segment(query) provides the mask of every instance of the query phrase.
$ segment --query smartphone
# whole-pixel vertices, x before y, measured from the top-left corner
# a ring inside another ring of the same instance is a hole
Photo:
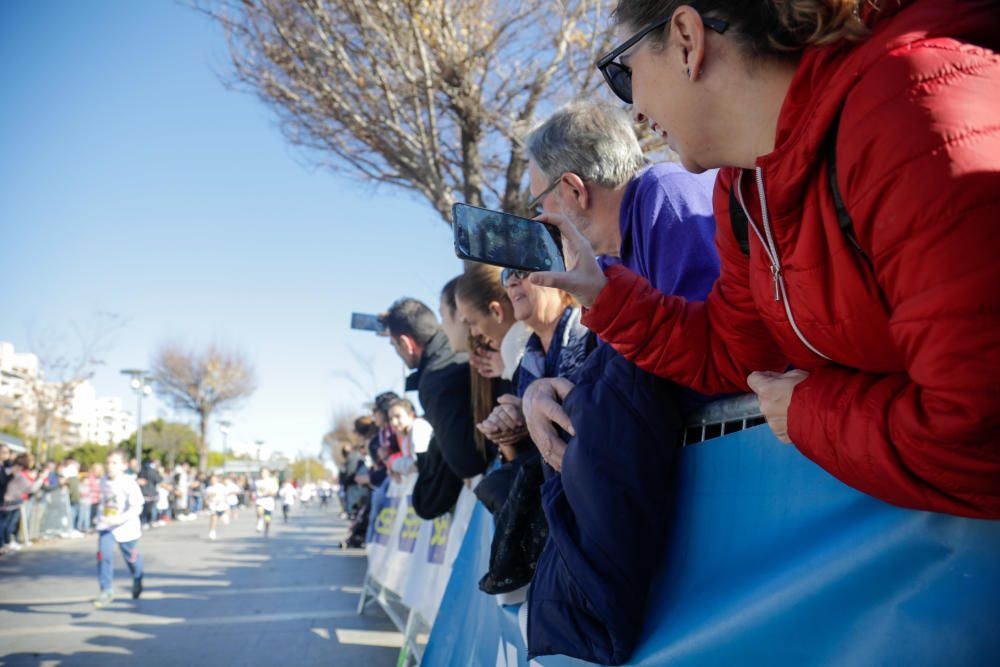
[[[380,320],[379,316],[375,314],[361,313],[354,312],[351,316],[351,328],[353,329],[373,331],[377,333],[385,333],[385,326]]]
[[[456,203],[452,208],[455,252],[460,258],[503,267],[531,271],[566,271],[561,249],[561,238],[557,228],[549,224],[497,211]]]

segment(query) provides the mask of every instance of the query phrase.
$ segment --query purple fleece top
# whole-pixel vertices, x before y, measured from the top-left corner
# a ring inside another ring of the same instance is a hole
[[[598,258],[602,268],[614,263],[619,263],[649,280],[654,287],[663,293],[681,296],[693,301],[704,301],[719,275],[720,263],[714,242],[715,224],[712,203],[712,196],[717,170],[711,170],[701,174],[692,174],[676,163],[659,163],[645,169],[626,186],[620,214],[621,241],[620,258],[605,256]]]
[[[712,199],[717,169],[693,175],[677,163],[659,163],[647,168],[628,184],[623,198],[620,215],[621,240],[620,257],[600,256],[598,260],[603,270],[610,264],[619,263],[647,279],[657,289],[665,294],[678,295],[692,301],[705,301],[720,272],[720,262],[714,242],[715,226]],[[682,387],[678,398],[685,413],[693,412],[719,396],[706,396]]]

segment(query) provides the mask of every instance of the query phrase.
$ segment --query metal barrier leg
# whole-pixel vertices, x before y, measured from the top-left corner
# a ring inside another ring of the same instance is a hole
[[[20,515],[20,525],[22,537],[21,543],[25,546],[29,546],[32,544],[31,535],[31,527],[32,523],[30,520],[36,512],[37,502],[30,498],[27,502],[23,503]]]
[[[408,615],[406,624],[403,633],[404,637],[403,642],[397,662],[397,667],[407,667],[419,665],[421,658],[421,653],[417,645],[417,638],[419,622],[419,616],[416,611],[411,609]]]
[[[368,572],[366,571],[362,584],[362,588],[357,608],[357,615],[363,615],[368,603],[367,597],[368,598],[370,579]]]

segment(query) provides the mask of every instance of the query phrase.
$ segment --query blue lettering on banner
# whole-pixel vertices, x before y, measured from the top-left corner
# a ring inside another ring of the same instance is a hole
[[[382,508],[375,520],[376,521],[373,542],[384,545],[388,545],[390,540],[392,531],[398,510],[399,498],[387,498],[388,505]]]
[[[451,522],[451,514],[446,514],[433,520],[433,527],[428,552],[427,562],[434,564],[443,564],[447,548]]]
[[[422,521],[417,515],[412,505],[412,496],[407,496],[407,510],[401,532],[399,538],[399,550],[402,552],[412,553],[414,551],[417,539],[419,534]]]

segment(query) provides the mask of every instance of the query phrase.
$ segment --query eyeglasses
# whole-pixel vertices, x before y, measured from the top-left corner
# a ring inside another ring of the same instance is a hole
[[[534,212],[535,216],[540,215],[544,212],[540,204],[544,197],[556,188],[562,180],[562,174],[550,183],[551,184],[530,201],[527,206],[527,210]]]
[[[614,94],[627,104],[633,104],[632,87],[632,72],[631,68],[615,60],[651,32],[662,27],[671,21],[672,16],[656,22],[642,29],[633,35],[622,44],[603,56],[597,61],[596,66],[601,73]],[[704,25],[720,34],[724,34],[729,26],[728,22],[724,20],[701,16]]]
[[[521,281],[525,280],[530,275],[529,271],[510,268],[504,268],[501,274],[501,283],[505,289],[508,285],[509,281],[515,279]]]

